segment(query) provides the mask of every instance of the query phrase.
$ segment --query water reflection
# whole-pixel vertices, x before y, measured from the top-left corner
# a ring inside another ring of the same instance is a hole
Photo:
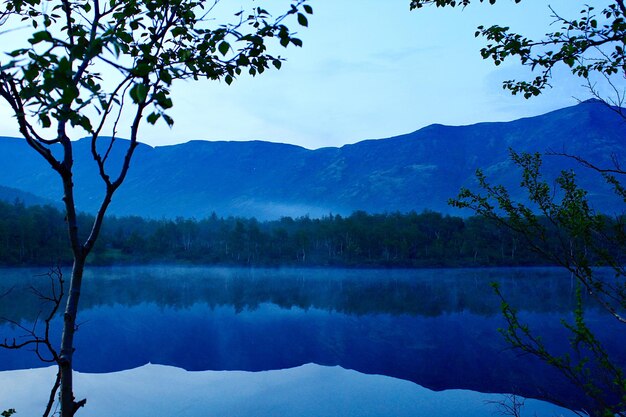
[[[523,317],[551,346],[566,345],[566,333],[559,321],[570,312],[573,302],[571,280],[558,269],[427,270],[418,271],[378,270],[274,270],[162,267],[92,269],[87,277],[77,338],[76,369],[89,372],[108,372],[140,366],[148,362],[172,365],[191,370],[261,370],[286,368],[312,362],[407,379],[432,389],[464,388],[487,392],[513,392],[532,397],[554,396],[570,405],[584,406],[577,391],[566,383],[550,368],[528,357],[520,358],[506,347],[496,329],[503,325],[499,312],[499,304],[489,285],[497,280],[513,305],[524,306]],[[33,277],[33,270],[2,270],[0,290],[14,287],[13,293],[0,304],[0,316],[18,317],[26,323],[33,320],[42,305],[24,289],[29,285],[45,287],[45,281]],[[617,327],[605,326],[601,310],[591,309],[587,316],[599,335],[619,352],[625,340],[619,340]],[[0,351],[0,365],[4,370],[41,366],[32,353]],[[1,335],[15,334],[15,329],[3,325]]]
[[[296,269],[260,269],[177,267],[121,267],[117,268],[93,268],[87,271],[81,305],[83,309],[101,305],[117,304],[130,306],[145,302],[152,302],[161,306],[186,308],[196,303],[202,303],[211,306],[233,306],[236,312],[255,309],[263,303],[270,303],[283,308],[314,308],[351,314],[407,314],[433,317],[452,312],[467,311],[481,315],[499,315],[499,305],[490,286],[491,282],[499,282],[507,292],[512,304],[517,304],[529,311],[545,312],[570,311],[573,304],[571,282],[560,270],[543,268],[497,269],[386,270]],[[31,285],[46,290],[47,278],[35,276],[42,270],[16,269],[0,270],[0,291],[16,286],[10,298],[16,302],[0,304],[0,315],[33,319],[39,309],[39,301],[24,290]]]

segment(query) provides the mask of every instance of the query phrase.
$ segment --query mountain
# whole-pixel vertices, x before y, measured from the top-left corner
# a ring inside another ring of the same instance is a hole
[[[47,205],[54,206],[58,208],[63,207],[60,203],[40,197],[28,192],[22,191],[18,189],[8,187],[0,186],[0,201],[11,203],[20,202],[27,206],[39,205],[42,206]]]
[[[511,188],[513,196],[524,198],[519,189],[520,177],[509,158],[509,147],[518,151],[537,152],[556,151],[579,155],[603,166],[612,166],[613,159],[626,156],[626,121],[616,112],[597,101],[588,101],[539,116],[508,122],[455,126],[432,125],[412,133],[387,139],[367,140],[338,148],[307,149],[292,145],[256,141],[246,142],[217,142],[193,141],[178,145],[159,147],[139,146],[126,181],[116,195],[110,208],[110,214],[156,217],[203,217],[215,212],[221,215],[254,216],[261,219],[306,215],[315,217],[331,213],[349,213],[356,210],[372,212],[422,210],[428,209],[442,212],[460,214],[447,205],[448,198],[455,196],[461,186],[475,187],[474,172],[481,167],[491,180]],[[59,182],[52,170],[20,139],[0,137],[0,184],[32,193],[47,199],[58,201],[62,194]],[[601,211],[614,213],[622,207],[609,188],[603,185],[595,172],[580,167],[570,159],[556,156],[545,156],[546,175],[553,178],[562,169],[576,169],[580,183],[591,191],[592,203]],[[75,143],[77,205],[80,210],[95,212],[102,191],[86,139]],[[128,142],[117,140],[109,162],[118,167],[123,149]]]

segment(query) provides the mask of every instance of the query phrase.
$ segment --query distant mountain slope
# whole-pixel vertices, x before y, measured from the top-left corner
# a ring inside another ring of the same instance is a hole
[[[492,180],[512,188],[514,196],[523,196],[515,190],[519,183],[519,176],[509,159],[508,149],[533,152],[562,151],[582,156],[601,165],[611,166],[612,155],[623,159],[626,155],[626,121],[600,102],[588,101],[578,105],[535,117],[503,123],[485,123],[456,127],[432,125],[406,135],[380,140],[368,140],[339,148],[306,149],[298,146],[265,142],[216,142],[194,141],[178,145],[153,148],[143,145],[138,148],[128,178],[113,201],[111,213],[120,215],[131,214],[154,217],[206,216],[214,211],[221,215],[255,216],[261,219],[303,215],[319,216],[330,213],[348,213],[359,209],[371,212],[420,210],[428,209],[450,213],[454,212],[447,204],[448,198],[455,196],[461,186],[474,186],[474,171],[481,167]],[[19,189],[57,201],[62,194],[53,171],[19,139],[0,138],[0,184]],[[87,141],[81,139],[76,146],[76,184],[79,209],[95,211],[102,188],[97,181]],[[567,158],[549,156],[545,159],[547,172],[553,176],[563,169],[576,168],[581,184],[592,190],[593,203],[602,211],[614,212],[620,207],[608,188],[600,185],[594,172],[580,168]],[[124,142],[117,141],[112,164],[118,164]]]
[[[57,207],[61,207],[60,202],[57,202],[43,198],[37,196],[33,194],[13,188],[8,187],[0,186],[0,200],[5,202],[14,203],[19,201],[20,202],[27,206],[38,205],[51,205]]]

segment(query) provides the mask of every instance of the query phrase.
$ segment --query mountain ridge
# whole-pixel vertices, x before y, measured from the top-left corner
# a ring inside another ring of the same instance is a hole
[[[507,122],[485,122],[462,126],[430,125],[410,133],[383,139],[370,139],[337,147],[325,147],[312,150],[296,145],[259,141],[220,141],[212,142],[193,140],[182,144],[152,147],[148,145],[139,146],[127,178],[114,199],[109,212],[118,215],[140,215],[148,217],[204,217],[213,213],[269,219],[284,216],[322,216],[330,213],[348,214],[356,210],[375,212],[436,210],[444,213],[461,214],[447,205],[447,200],[457,194],[460,187],[474,187],[474,171],[481,167],[493,183],[501,183],[511,189],[514,198],[524,198],[519,186],[519,175],[509,158],[509,148],[527,152],[563,151],[581,156],[604,166],[612,163],[612,155],[625,156],[626,123],[622,117],[601,103],[589,101],[541,115]],[[15,188],[52,200],[60,199],[61,190],[53,171],[19,139],[0,138],[0,185]],[[76,142],[76,186],[78,209],[94,212],[102,191],[85,139]],[[548,157],[545,165],[547,176],[552,179],[563,169],[576,169],[582,186],[591,190],[591,199],[600,211],[611,212],[621,208],[607,186],[598,185],[596,175],[565,158]],[[126,141],[117,140],[110,164],[118,165]]]

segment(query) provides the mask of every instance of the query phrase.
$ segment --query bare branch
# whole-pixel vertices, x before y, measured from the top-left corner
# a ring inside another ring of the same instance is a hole
[[[30,287],[31,291],[43,301],[51,305],[50,309],[44,320],[44,328],[42,336],[38,334],[38,330],[39,314],[30,329],[20,323],[14,320],[6,318],[0,318],[24,332],[22,337],[23,341],[18,341],[15,337],[11,340],[5,339],[3,343],[0,343],[0,347],[13,350],[22,348],[33,345],[35,353],[42,362],[51,363],[58,363],[58,356],[50,338],[50,333],[51,323],[58,311],[64,296],[63,283],[64,285],[63,274],[59,266],[52,268],[48,273],[41,275],[50,278],[50,291],[52,295],[46,295],[34,287]],[[45,347],[50,358],[43,356],[40,350],[40,346]]]
[[[567,157],[574,160],[579,163],[585,167],[601,173],[617,174],[622,175],[626,174],[626,171],[621,169],[621,165],[616,154],[612,154],[611,157],[614,168],[603,168],[598,166],[586,159],[576,155],[569,154],[565,152],[558,152],[551,150],[546,151],[546,155]]]
[[[501,400],[488,400],[484,402],[487,404],[492,404],[496,406],[496,413],[502,416],[521,417],[521,410],[523,407],[525,402],[525,398],[517,396],[516,394],[503,394]]]

